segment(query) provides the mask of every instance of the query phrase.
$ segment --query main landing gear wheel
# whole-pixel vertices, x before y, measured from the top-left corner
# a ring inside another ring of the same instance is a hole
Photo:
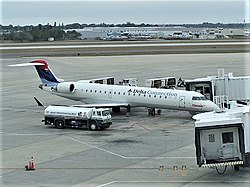
[[[158,109],[157,111],[157,115],[161,115],[161,109]]]
[[[148,116],[155,116],[155,108],[148,108]]]

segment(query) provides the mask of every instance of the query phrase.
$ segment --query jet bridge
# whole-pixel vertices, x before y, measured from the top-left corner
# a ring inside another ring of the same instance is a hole
[[[199,114],[192,117],[195,119],[195,139],[196,153],[197,165],[200,167],[212,167],[227,166],[232,165],[237,171],[239,168],[239,166],[250,166],[250,107],[248,106],[238,107],[236,102],[230,102],[231,109],[225,109],[218,113],[214,112],[210,112]]]
[[[167,88],[167,89],[171,88],[175,88],[177,84],[176,78],[174,77],[164,77],[160,78],[156,78],[150,79],[145,80],[145,85],[146,87],[157,88]]]
[[[228,100],[230,101],[234,100],[248,104],[250,104],[250,76],[237,77],[233,77],[233,73],[224,74],[224,69],[218,69],[218,76],[209,76],[205,78],[199,78],[191,80],[185,80],[186,86],[186,90],[199,92],[212,101],[215,102],[215,97],[218,96],[227,96]]]
[[[114,77],[102,77],[104,78],[92,79],[91,78],[90,83],[97,83],[101,84],[114,85]]]
[[[138,86],[138,78],[127,78],[123,79],[123,80],[119,82],[119,85],[136,86]]]

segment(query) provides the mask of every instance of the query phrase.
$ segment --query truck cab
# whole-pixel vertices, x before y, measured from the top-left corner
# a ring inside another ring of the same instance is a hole
[[[100,126],[100,128],[108,128],[107,126],[111,125],[111,115],[109,109],[98,108],[100,109],[95,109],[93,110],[92,119],[93,120],[97,121],[98,124],[101,124],[96,126],[98,127],[97,128],[99,127],[97,126]],[[97,127],[94,127],[92,123],[92,128],[90,126],[90,130],[94,129],[93,130],[96,128]],[[104,125],[107,124],[109,125]]]

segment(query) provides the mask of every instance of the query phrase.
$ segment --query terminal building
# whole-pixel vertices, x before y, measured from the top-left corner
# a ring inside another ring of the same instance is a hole
[[[237,29],[215,28],[189,28],[178,26],[173,27],[96,27],[90,28],[92,27],[87,27],[83,29],[73,29],[82,34],[81,39],[120,39],[143,39],[156,38],[160,38],[168,40],[175,39],[211,39],[241,37],[247,36],[244,29]]]

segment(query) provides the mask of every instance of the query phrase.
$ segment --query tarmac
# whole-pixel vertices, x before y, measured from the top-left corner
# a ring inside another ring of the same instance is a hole
[[[174,76],[178,78],[189,79],[217,75],[217,68],[225,68],[225,73],[233,72],[235,76],[249,75],[249,53],[218,53],[214,54],[174,54],[152,55],[108,56],[82,57],[25,57],[1,58],[1,65],[2,82],[1,91],[1,116],[2,122],[0,131],[2,140],[1,148],[2,164],[0,178],[2,186],[69,186],[73,187],[86,186],[112,187],[117,186],[186,186],[250,186],[250,168],[242,168],[236,173],[230,166],[223,175],[219,175],[214,168],[199,168],[196,164],[194,138],[194,122],[188,112],[163,110],[161,115],[149,117],[145,108],[132,108],[130,117],[125,117],[126,109],[117,114],[112,114],[113,125],[108,129],[103,131],[91,131],[76,129],[57,129],[53,127],[43,125],[42,121],[44,109],[37,106],[33,99],[34,95],[46,105],[53,104],[82,104],[45,93],[37,87],[41,83],[33,67],[8,67],[7,65],[27,62],[41,58],[47,60],[51,68],[57,76],[66,80],[78,80],[112,76],[117,82],[124,78],[139,78],[139,85],[143,86],[147,78]],[[26,171],[25,167],[34,156],[35,171]]]

